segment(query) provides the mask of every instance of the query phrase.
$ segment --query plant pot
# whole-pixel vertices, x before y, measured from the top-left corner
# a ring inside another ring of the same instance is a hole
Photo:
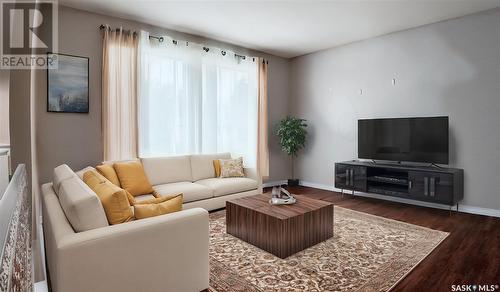
[[[288,179],[288,181],[287,185],[290,186],[298,186],[299,184],[299,179]]]

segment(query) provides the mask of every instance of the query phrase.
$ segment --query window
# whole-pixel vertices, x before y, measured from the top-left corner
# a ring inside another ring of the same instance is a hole
[[[257,134],[257,93],[257,65],[251,60],[245,60],[236,57],[228,52],[223,56],[220,51],[212,50],[205,52],[201,47],[194,45],[187,46],[181,45],[176,46],[169,42],[159,43],[151,42],[143,36],[140,48],[139,111],[139,149],[141,157],[229,152],[234,156],[243,156],[247,166],[256,166]]]

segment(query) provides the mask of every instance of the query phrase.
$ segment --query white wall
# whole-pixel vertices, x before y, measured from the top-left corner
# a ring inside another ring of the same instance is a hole
[[[465,197],[463,204],[500,210],[500,8],[489,11],[376,38],[292,59],[290,85],[292,97],[292,113],[309,120],[310,132],[307,149],[299,155],[296,172],[303,181],[333,186],[333,165],[335,161],[349,160],[357,157],[357,119],[364,118],[448,115],[450,119],[450,166],[465,168]],[[391,78],[396,78],[396,86],[392,85]],[[364,94],[359,94],[361,88]]]

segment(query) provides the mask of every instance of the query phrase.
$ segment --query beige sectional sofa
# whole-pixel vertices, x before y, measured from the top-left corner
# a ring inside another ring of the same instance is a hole
[[[143,165],[147,176],[154,189],[161,194],[169,194],[182,192],[184,201],[183,209],[187,209],[195,207],[201,207],[207,210],[212,210],[225,207],[225,201],[232,199],[256,194],[262,192],[262,186],[261,182],[258,178],[255,169],[245,168],[245,177],[241,178],[216,178],[213,163],[213,159],[227,159],[232,157],[228,152],[223,154],[181,156],[157,158],[145,158],[141,159]],[[152,198],[152,195],[136,198],[139,200]]]
[[[262,189],[261,183],[253,169],[245,169],[246,178],[215,178],[213,159],[230,158],[230,154],[217,154],[151,158],[141,159],[147,176],[156,191],[164,195],[181,192],[184,194],[183,211],[115,225],[108,225],[104,210],[97,196],[81,179],[82,171],[75,173],[66,164],[55,168],[53,182],[42,185],[43,207],[43,224],[48,268],[52,291],[199,291],[208,288],[209,275],[208,258],[209,231],[208,226],[208,211],[224,207],[227,200],[259,193]],[[153,197],[145,195],[135,199],[140,200]]]

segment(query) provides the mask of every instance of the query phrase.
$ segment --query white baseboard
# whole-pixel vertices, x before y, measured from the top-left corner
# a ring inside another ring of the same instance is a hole
[[[459,205],[459,211],[467,213],[474,214],[489,216],[496,217],[500,217],[500,210],[493,209],[480,207],[465,205]]]
[[[450,206],[446,205],[413,200],[401,198],[369,193],[355,192],[355,196],[359,196],[373,198],[402,203],[434,208],[440,209],[449,210]],[[458,212],[461,212],[480,215],[491,216],[496,217],[500,217],[500,210],[459,204]],[[327,185],[304,181],[300,181],[300,185],[308,187],[331,191],[341,192],[341,190],[336,188],[332,185]],[[352,191],[344,190],[348,193],[352,193]]]
[[[315,183],[309,182],[304,181],[300,180],[299,183],[302,187],[303,186],[320,189],[325,190],[334,191],[338,191],[338,192],[342,191],[340,189],[336,189],[333,185],[327,185]]]
[[[282,185],[286,185],[287,184],[287,180],[279,180],[277,181],[271,181],[263,183],[263,187],[270,187]]]

